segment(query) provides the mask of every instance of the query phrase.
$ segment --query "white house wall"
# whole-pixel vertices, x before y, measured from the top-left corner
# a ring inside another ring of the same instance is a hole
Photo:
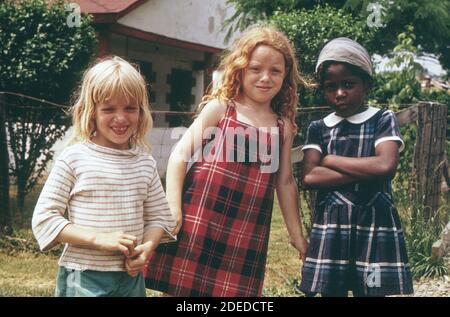
[[[224,41],[226,31],[221,31],[223,22],[235,12],[235,9],[226,4],[226,0],[149,0],[118,20],[119,24],[126,26],[176,39],[209,46],[222,49],[228,46]]]

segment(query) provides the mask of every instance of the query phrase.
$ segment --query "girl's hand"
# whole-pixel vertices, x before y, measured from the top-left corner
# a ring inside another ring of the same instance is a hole
[[[152,251],[154,251],[145,244],[141,244],[136,247],[132,255],[126,259],[125,263],[125,267],[129,275],[133,277],[137,276],[144,268]]]
[[[174,217],[176,222],[176,225],[173,231],[172,232],[173,235],[175,235],[180,231],[182,224],[182,210],[180,209],[175,210],[177,211],[172,211]]]
[[[110,251],[117,251],[122,252],[125,256],[129,256],[134,253],[135,247],[137,244],[137,237],[129,234],[126,234],[121,231],[115,231],[117,232],[103,233],[96,233],[94,245],[95,245],[96,249]]]
[[[293,246],[299,251],[299,257],[304,263],[306,259],[306,255],[308,247],[308,242],[304,238],[302,235],[302,237],[295,239],[291,239],[290,243]]]

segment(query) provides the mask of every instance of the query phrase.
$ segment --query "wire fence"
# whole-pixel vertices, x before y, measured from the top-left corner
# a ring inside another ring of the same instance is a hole
[[[21,173],[20,169],[26,169],[25,176],[30,174],[33,167],[39,166],[43,159],[42,147],[45,142],[55,142],[65,134],[71,124],[69,112],[70,106],[59,104],[18,93],[8,92],[0,92],[0,104],[4,118],[0,127],[6,131],[6,141],[11,162],[17,173]],[[445,139],[448,135],[448,116],[444,105],[438,106],[434,103],[421,103],[421,111],[413,110],[416,105],[402,105],[401,110],[398,115],[404,124],[419,122],[419,127],[427,127],[432,123],[439,132],[439,153],[435,151],[438,147],[436,143],[437,132],[429,132],[419,138],[424,145],[415,145],[420,147],[434,145],[429,151],[435,153],[430,157],[440,157],[429,166],[422,166],[421,170],[438,171],[442,171],[442,158],[445,145]],[[298,109],[297,119],[298,131],[294,139],[294,148],[299,148],[305,141],[308,126],[312,121],[321,119],[333,111],[330,107],[305,107]],[[193,121],[196,113],[193,111],[185,112],[165,110],[151,110],[154,121],[154,127],[174,127],[181,126],[188,127]],[[301,158],[293,163],[293,172],[300,190],[301,168]],[[421,159],[425,165],[427,154],[416,155],[416,160]],[[433,196],[438,195],[437,189],[433,189]],[[425,117],[432,112],[434,118]],[[420,124],[422,119],[426,120],[426,124]],[[39,163],[29,162],[33,159]],[[431,175],[422,177],[430,179]],[[440,183],[436,179],[435,184]],[[420,169],[414,172],[419,173]]]

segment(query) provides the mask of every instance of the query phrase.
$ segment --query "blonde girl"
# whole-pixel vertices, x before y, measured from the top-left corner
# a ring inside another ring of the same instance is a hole
[[[261,296],[264,278],[271,217],[275,188],[290,237],[290,241],[304,259],[307,243],[303,237],[299,212],[297,187],[292,175],[290,153],[295,130],[295,111],[297,104],[297,85],[301,80],[292,46],[283,34],[269,27],[257,27],[250,30],[237,40],[219,65],[223,75],[220,85],[203,98],[199,115],[178,143],[169,160],[167,175],[167,188],[169,205],[177,220],[178,243],[159,247],[149,262],[145,286],[176,296]],[[202,153],[186,174],[187,163],[199,146]]]
[[[144,138],[152,124],[145,80],[134,67],[120,57],[110,57],[99,62],[87,71],[84,75],[78,99],[72,109],[73,119],[72,145],[68,146],[57,159],[36,205],[32,221],[33,232],[42,251],[49,250],[59,243],[66,243],[59,261],[59,270],[57,279],[56,296],[145,296],[144,280],[141,271],[149,256],[162,239],[173,240],[171,233],[175,227],[156,168],[156,162],[149,153]],[[67,209],[69,218],[63,217]]]

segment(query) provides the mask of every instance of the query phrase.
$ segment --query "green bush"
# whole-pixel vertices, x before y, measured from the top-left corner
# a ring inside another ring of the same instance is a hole
[[[353,16],[340,9],[335,9],[326,5],[324,6],[318,6],[312,10],[295,11],[288,13],[283,13],[279,12],[269,19],[269,23],[274,25],[288,36],[295,46],[301,69],[305,74],[313,74],[316,62],[320,51],[327,42],[336,37],[349,37],[366,47],[369,52],[372,51],[373,46],[372,39],[374,35],[372,30],[366,25],[366,21]]]
[[[81,25],[77,27],[69,27],[67,21],[71,11],[66,11],[66,1],[60,0],[50,2],[41,0],[28,0],[18,1],[8,0],[0,3],[0,41],[1,45],[0,54],[0,90],[18,92],[60,103],[66,103],[90,60],[95,47],[96,38],[95,31],[90,21],[90,17],[85,14],[81,15]]]
[[[93,56],[96,40],[96,35],[89,16],[80,14],[80,26],[72,26],[70,18],[74,12],[67,7],[68,1],[60,0],[53,1],[35,0],[26,0],[20,1],[9,0],[0,2],[0,91],[14,92],[63,104],[67,104],[85,69]],[[2,135],[1,145],[8,143],[11,151],[9,169],[16,178],[18,186],[18,200],[19,210],[23,209],[25,196],[29,193],[43,172],[53,153],[50,149],[56,141],[62,137],[67,130],[70,120],[60,108],[12,95],[1,96],[6,108],[5,113],[9,138]],[[8,170],[8,162],[3,158],[0,170]],[[0,205],[0,214],[6,214],[7,207]],[[8,197],[2,197],[2,201],[8,201]],[[1,192],[9,193],[7,188]]]
[[[327,42],[336,37],[349,37],[365,46],[370,52],[373,46],[372,39],[374,36],[373,30],[367,27],[365,20],[354,17],[350,14],[341,9],[336,9],[326,5],[324,6],[318,6],[311,10],[293,11],[288,13],[276,12],[267,22],[273,25],[286,34],[295,46],[301,72],[312,81],[318,56],[320,51]],[[300,87],[299,96],[300,106],[324,105],[320,93],[316,90],[310,90]]]

